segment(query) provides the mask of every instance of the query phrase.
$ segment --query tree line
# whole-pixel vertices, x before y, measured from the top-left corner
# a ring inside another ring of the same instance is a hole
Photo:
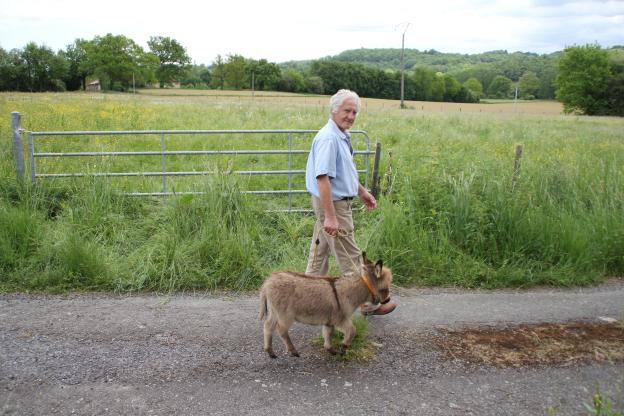
[[[399,99],[401,76],[398,59],[400,49],[362,49],[344,52],[336,56],[312,61],[287,62],[278,65],[264,59],[254,60],[235,54],[217,57],[210,65],[193,65],[184,47],[174,39],[160,36],[150,37],[147,51],[130,39],[122,35],[107,34],[90,40],[77,39],[64,50],[55,52],[46,46],[30,42],[24,48],[6,51],[0,47],[0,91],[58,91],[86,89],[87,80],[98,79],[103,89],[125,91],[133,87],[157,86],[164,87],[178,82],[183,88],[247,89],[319,94],[330,94],[341,88],[351,88],[364,97]],[[446,54],[435,51],[405,50],[404,99],[409,100],[461,102],[477,102],[483,98],[559,99],[567,112],[577,111],[588,114],[621,114],[624,50],[618,46],[606,51],[597,45],[568,47],[565,51],[547,55],[517,52],[495,51],[474,55]]]
[[[172,38],[158,36],[151,37],[148,43],[150,50],[146,51],[132,40],[122,35],[107,34],[106,36],[97,36],[91,40],[77,39],[64,50],[55,52],[49,47],[30,42],[22,49],[14,49],[8,52],[0,47],[0,90],[27,91],[31,92],[77,90],[86,88],[87,79],[98,79],[104,89],[126,91],[133,85],[143,86],[152,82],[160,82],[161,86],[175,80],[185,73],[191,61],[184,47]]]

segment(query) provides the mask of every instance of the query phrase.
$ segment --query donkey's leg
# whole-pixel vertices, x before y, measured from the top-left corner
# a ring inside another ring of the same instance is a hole
[[[282,339],[287,349],[292,356],[299,357],[299,354],[293,344],[289,336],[288,331],[293,322],[291,321],[289,322],[279,322],[277,328],[278,332]]]
[[[268,354],[272,358],[276,358],[275,354],[272,347],[272,336],[277,324],[270,314],[269,317],[265,320],[264,325],[264,349]]]
[[[324,347],[327,351],[333,355],[335,355],[337,351],[333,348],[332,343],[332,339],[334,331],[334,327],[330,325],[324,325],[322,331],[323,336],[324,340]]]
[[[353,339],[356,334],[356,329],[352,322],[350,318],[348,318],[337,328],[341,329],[344,334],[343,342],[342,343],[340,353],[344,354],[351,344]]]

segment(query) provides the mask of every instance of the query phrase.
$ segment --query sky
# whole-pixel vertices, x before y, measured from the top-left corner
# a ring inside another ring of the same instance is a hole
[[[23,47],[31,41],[57,50],[64,49],[78,38],[90,40],[108,33],[129,37],[146,50],[150,36],[166,36],[174,39],[184,46],[194,63],[210,65],[216,57],[237,54],[253,59],[266,59],[271,62],[314,59],[335,55],[345,50],[363,48],[400,48],[404,36],[405,48],[470,54],[496,50],[531,52],[542,54],[563,50],[567,46],[599,43],[603,48],[624,44],[624,0],[425,0],[361,0],[357,1],[325,0],[304,1],[288,0],[216,0],[208,1],[174,0],[164,1],[110,0],[103,2],[71,0],[0,0],[0,47],[6,50]]]

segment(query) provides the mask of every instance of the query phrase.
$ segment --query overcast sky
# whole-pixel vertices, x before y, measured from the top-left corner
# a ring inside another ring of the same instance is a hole
[[[404,47],[422,50],[434,49],[443,52],[476,53],[501,49],[511,52],[517,51],[547,53],[562,50],[567,46],[597,43],[604,47],[624,44],[624,0],[436,0],[432,1],[398,0],[355,1],[333,0],[300,1],[292,0],[196,0],[153,0],[149,1],[111,0],[100,2],[77,0],[0,0],[0,46],[6,50],[23,47],[30,41],[56,49],[64,49],[77,38],[88,39],[109,34],[128,36],[148,51],[147,42],[150,36],[169,36],[182,44],[195,63],[211,64],[217,55],[239,54],[249,58],[281,62],[291,60],[315,59],[357,48],[401,48],[401,34],[407,26]]]

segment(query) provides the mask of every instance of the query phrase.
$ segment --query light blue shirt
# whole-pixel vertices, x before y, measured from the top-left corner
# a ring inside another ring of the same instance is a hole
[[[319,198],[317,177],[323,175],[329,176],[332,189],[332,200],[339,200],[346,197],[354,197],[358,195],[359,179],[351,152],[350,139],[350,133],[341,131],[333,120],[329,119],[328,123],[317,133],[312,143],[306,166],[306,185],[308,192]]]

